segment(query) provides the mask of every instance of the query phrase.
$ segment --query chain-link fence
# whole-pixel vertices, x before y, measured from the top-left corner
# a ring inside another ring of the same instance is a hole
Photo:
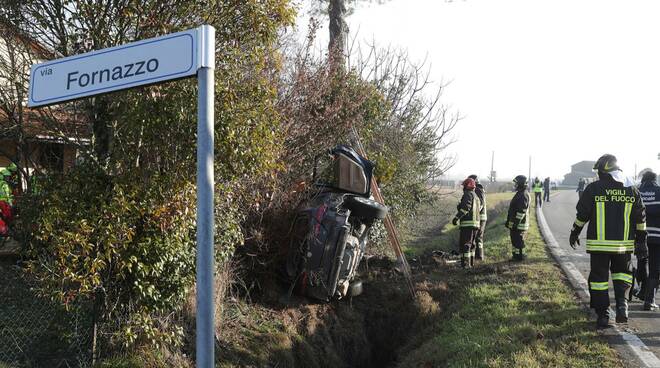
[[[79,308],[74,308],[67,310],[44,298],[40,297],[32,290],[31,283],[22,273],[18,267],[7,261],[0,261],[0,368],[13,367],[21,368],[26,367],[90,367],[92,340],[91,314]]]

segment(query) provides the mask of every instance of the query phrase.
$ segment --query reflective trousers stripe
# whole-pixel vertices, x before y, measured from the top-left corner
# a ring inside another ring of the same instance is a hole
[[[590,288],[591,290],[600,291],[607,291],[609,287],[608,282],[590,282]]]
[[[479,227],[479,222],[477,221],[460,221],[460,227]]]
[[[632,284],[633,280],[633,278],[631,274],[625,273],[613,273],[612,276],[612,280],[618,280],[623,281],[627,283]]]

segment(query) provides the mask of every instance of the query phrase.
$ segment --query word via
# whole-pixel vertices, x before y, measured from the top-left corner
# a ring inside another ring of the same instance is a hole
[[[86,73],[80,73],[76,71],[68,73],[67,78],[67,85],[66,89],[69,90],[72,84],[82,88],[90,85],[101,84],[105,82],[113,81],[132,77],[148,73],[153,73],[158,69],[159,63],[157,59],[153,58],[146,61],[141,61],[111,68],[95,71],[90,74]]]

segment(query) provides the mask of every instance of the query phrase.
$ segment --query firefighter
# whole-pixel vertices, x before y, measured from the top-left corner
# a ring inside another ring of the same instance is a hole
[[[644,258],[648,256],[645,208],[637,187],[624,185],[625,180],[614,155],[606,154],[599,158],[593,167],[598,173],[598,180],[587,185],[576,207],[577,211],[576,218],[569,237],[569,243],[575,250],[579,243],[579,234],[588,221],[586,250],[590,255],[590,264],[591,268],[589,276],[590,306],[595,309],[597,316],[597,327],[609,327],[609,308],[608,279],[611,270],[615,295],[617,323],[626,323],[628,319],[628,308],[626,296],[632,284],[631,255],[634,251],[638,258]]]
[[[655,295],[657,291],[660,277],[660,187],[657,183],[657,176],[653,171],[649,171],[643,174],[640,187],[640,194],[646,208],[647,222],[647,231],[648,235],[647,242],[649,255],[648,258],[638,258],[638,277],[642,283],[638,294],[638,297],[644,301],[643,309],[647,311],[654,311],[658,309],[658,305],[655,302]]]
[[[452,220],[452,224],[459,225],[460,229],[459,242],[459,250],[461,254],[461,264],[463,268],[471,268],[474,263],[474,242],[475,236],[480,224],[480,219],[479,215],[481,207],[480,201],[475,192],[476,184],[474,179],[468,178],[462,183],[463,189],[463,195],[460,202],[457,206],[458,211],[456,215]]]
[[[529,228],[529,211],[530,197],[527,191],[528,184],[527,179],[524,175],[518,175],[513,180],[516,192],[510,203],[507,220],[505,226],[510,229],[510,236],[513,248],[512,250],[513,254],[512,260],[521,261],[525,259],[525,252],[524,254],[526,232]]]
[[[538,178],[539,177],[535,178],[532,187],[535,197],[535,206],[537,207],[541,207],[543,201],[542,197],[542,193],[543,189],[542,188],[542,184]]]
[[[550,202],[550,178],[548,177],[546,177],[543,183],[544,198],[542,199],[546,202]]]
[[[476,234],[475,239],[475,260],[484,260],[485,257],[483,240],[487,218],[486,199],[485,189],[478,179],[477,175],[470,175],[468,178],[474,179],[476,184],[475,193],[481,202],[480,217],[480,221],[479,228]]]

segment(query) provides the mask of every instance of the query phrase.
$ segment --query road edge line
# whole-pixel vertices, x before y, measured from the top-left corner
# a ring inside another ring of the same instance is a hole
[[[537,206],[536,211],[537,223],[540,230],[541,234],[555,261],[560,267],[577,293],[582,303],[589,305],[589,294],[587,281],[577,268],[571,261],[567,260],[567,253],[559,246],[550,229],[546,221],[541,208]],[[637,335],[621,330],[618,325],[612,328],[622,339],[629,350],[647,368],[660,368],[660,360],[644,343]]]

